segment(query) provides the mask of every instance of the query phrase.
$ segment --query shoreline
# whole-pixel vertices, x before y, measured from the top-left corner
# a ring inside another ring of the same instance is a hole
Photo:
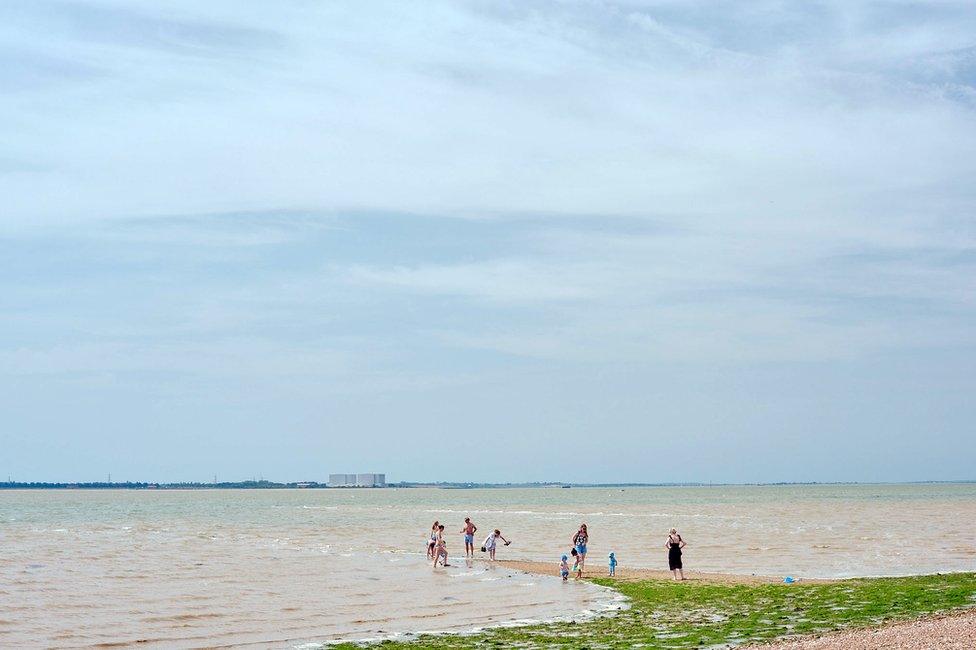
[[[436,638],[422,635],[410,641],[388,643],[389,650],[412,650],[436,643],[439,647],[466,650],[487,647],[513,647],[536,648],[644,647],[657,650],[691,650],[704,647],[750,650],[878,650],[891,647],[906,650],[972,650],[976,645],[976,572],[931,574],[909,577],[806,580],[786,585],[774,577],[690,572],[686,581],[672,581],[669,572],[649,569],[621,570],[616,578],[608,578],[602,565],[584,579],[585,583],[598,585],[625,598],[627,607],[583,622],[561,623],[495,628],[471,635],[447,634]],[[554,563],[511,560],[495,562],[498,567],[558,580]]]
[[[714,572],[691,570],[685,569],[685,583],[741,585],[784,584],[784,577],[778,576]],[[907,578],[919,578],[941,576],[968,575],[975,572],[970,570],[929,572],[829,577],[812,577],[794,576],[794,585],[811,584],[833,584],[861,580],[877,580]],[[597,570],[586,570],[582,579],[610,579],[623,583],[650,580],[660,580],[674,582],[671,570],[641,568],[617,568],[615,577],[609,576],[601,562]],[[557,576],[558,563],[515,559],[497,559],[496,564],[509,567],[533,574],[552,576]]]
[[[716,584],[740,584],[749,585],[772,584],[783,584],[783,577],[695,571],[696,570],[685,570],[685,583]],[[635,582],[649,580],[674,582],[672,574],[669,570],[661,570],[642,568],[617,568],[616,574],[612,579],[607,573],[605,567],[601,564],[599,569],[587,569],[582,577],[586,580],[597,578],[605,578],[621,582]],[[558,577],[557,563],[522,560],[496,560],[497,564],[529,573]],[[831,584],[857,578],[808,578],[796,577],[794,584]]]
[[[457,490],[488,489],[558,489],[563,488],[586,489],[695,488],[863,486],[964,485],[976,484],[976,479],[862,482],[857,481],[761,482],[728,483],[718,482],[636,483],[577,483],[556,481],[552,482],[508,483],[417,482],[413,481],[392,482],[373,486],[332,486],[327,483],[309,480],[280,482],[261,479],[253,480],[211,482],[135,481],[106,482],[100,481],[0,481],[0,490],[191,490],[201,490],[306,489],[318,490],[323,489],[434,489]]]

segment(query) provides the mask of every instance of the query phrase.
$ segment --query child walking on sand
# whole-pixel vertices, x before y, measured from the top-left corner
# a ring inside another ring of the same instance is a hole
[[[567,555],[562,555],[560,565],[560,574],[564,582],[568,581],[569,570],[568,559]]]
[[[610,552],[608,557],[609,569],[609,574],[611,577],[615,576],[615,570],[617,563],[614,552]]]
[[[571,553],[574,558],[574,564],[572,570],[576,575],[574,579],[579,581],[582,577],[582,567],[580,555],[578,551],[574,548]]]

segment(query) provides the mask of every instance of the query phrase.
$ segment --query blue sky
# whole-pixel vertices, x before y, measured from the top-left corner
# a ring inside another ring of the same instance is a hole
[[[277,3],[12,0],[0,5],[0,473],[21,480],[206,480],[213,478],[323,479],[330,471],[385,471],[392,480],[752,481],[973,479],[976,355],[976,12],[971,2],[805,2]]]

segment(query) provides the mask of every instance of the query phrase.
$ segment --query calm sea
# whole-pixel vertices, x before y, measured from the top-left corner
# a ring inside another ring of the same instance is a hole
[[[460,558],[462,520],[469,515],[479,527],[478,545],[490,528],[500,528],[513,545],[499,549],[499,558],[559,561],[581,521],[590,527],[589,568],[602,569],[608,551],[614,551],[621,566],[666,568],[665,538],[669,527],[676,526],[689,544],[684,555],[686,568],[749,574],[837,577],[976,570],[976,484],[850,486],[439,490],[427,489],[244,491],[0,491],[0,647],[75,647],[109,644],[169,647],[256,646],[312,648],[337,639],[381,638],[425,631],[463,631],[494,625],[587,616],[618,605],[607,591],[590,584],[572,584]],[[452,567],[433,570],[423,557],[424,542],[433,519],[447,524]]]

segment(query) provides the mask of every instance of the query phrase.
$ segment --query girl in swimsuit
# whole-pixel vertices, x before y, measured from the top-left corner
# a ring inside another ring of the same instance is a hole
[[[434,558],[434,551],[437,540],[437,533],[439,525],[439,521],[434,521],[431,528],[427,546],[427,560]]]
[[[435,544],[433,565],[435,568],[442,559],[444,567],[452,566],[448,564],[448,554],[446,548],[446,541],[444,538],[445,525],[439,525]]]
[[[682,539],[681,535],[677,533],[676,529],[672,528],[669,533],[665,546],[668,550],[669,567],[673,574],[674,580],[680,580],[685,580],[683,570],[681,557],[682,553],[681,549],[686,546],[686,542]]]

